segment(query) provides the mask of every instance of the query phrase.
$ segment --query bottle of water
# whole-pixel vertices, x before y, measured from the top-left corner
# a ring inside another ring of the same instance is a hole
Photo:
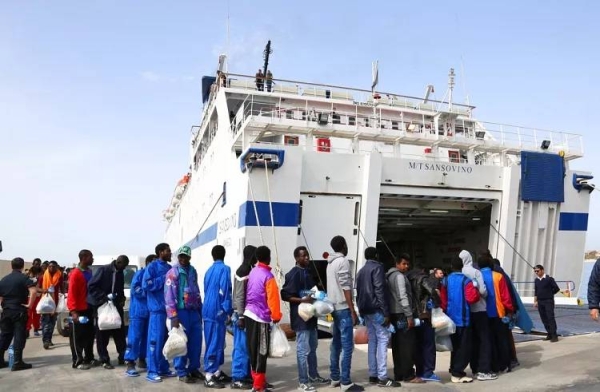
[[[9,369],[10,367],[11,369],[14,364],[14,347],[12,343],[9,347],[8,352]]]
[[[89,318],[85,316],[80,316],[78,319],[79,323],[81,324],[85,324],[89,322]],[[69,323],[73,324],[73,319],[72,317],[68,317],[67,319]]]
[[[397,331],[396,330],[393,324],[391,323],[390,323],[387,329],[389,333],[393,334]]]
[[[395,325],[396,330],[403,331],[409,330],[408,329],[408,321],[404,319],[405,320],[398,320]],[[421,320],[417,318],[415,318],[414,320],[413,318],[414,326],[415,327],[419,327],[421,324]]]

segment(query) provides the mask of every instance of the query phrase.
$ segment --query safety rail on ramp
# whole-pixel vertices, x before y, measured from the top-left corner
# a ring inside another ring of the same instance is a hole
[[[570,280],[566,281],[561,281],[557,280],[556,282],[561,290],[555,297],[555,304],[560,305],[582,306],[582,302],[578,297],[572,296],[575,291],[575,282]],[[522,302],[525,304],[533,304],[535,295],[535,281],[524,281],[520,282],[512,282],[521,297]]]

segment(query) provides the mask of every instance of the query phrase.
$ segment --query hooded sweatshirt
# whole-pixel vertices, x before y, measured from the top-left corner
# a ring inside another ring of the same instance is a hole
[[[487,291],[485,283],[481,272],[473,267],[473,262],[471,254],[468,251],[464,250],[460,252],[459,256],[463,261],[463,266],[462,273],[466,276],[473,281],[477,283],[477,287],[479,291],[480,295],[480,300],[476,303],[471,305],[470,310],[472,312],[485,312],[487,309],[486,305]]]
[[[328,258],[328,264],[326,273],[327,277],[327,295],[329,300],[334,304],[335,310],[341,310],[349,308],[344,295],[344,290],[353,290],[354,285],[352,272],[354,271],[354,263],[341,253],[332,253]]]

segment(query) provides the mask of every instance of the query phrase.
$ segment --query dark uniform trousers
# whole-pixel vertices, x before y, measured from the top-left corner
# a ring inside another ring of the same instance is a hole
[[[9,348],[14,337],[13,350],[14,348],[14,362],[21,362],[24,348],[26,343],[26,324],[28,319],[27,308],[23,307],[23,310],[5,309],[0,317],[0,359],[4,358],[4,354]]]

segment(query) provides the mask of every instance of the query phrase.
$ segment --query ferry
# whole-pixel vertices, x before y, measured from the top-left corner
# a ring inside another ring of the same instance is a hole
[[[376,90],[377,70],[374,63],[372,90],[281,79],[264,80],[255,76],[232,73],[226,69],[226,55],[219,56],[217,75],[202,78],[203,112],[200,125],[192,126],[189,146],[189,170],[178,183],[163,216],[167,224],[165,239],[174,248],[188,244],[193,250],[192,263],[202,276],[211,263],[210,249],[218,243],[226,247],[226,262],[234,272],[242,259],[244,245],[268,245],[272,251],[272,268],[281,284],[285,273],[294,266],[293,250],[300,245],[307,246],[319,279],[325,281],[324,273],[332,236],[344,235],[357,270],[363,265],[365,247],[376,246],[382,259],[388,263],[404,252],[426,267],[449,267],[450,260],[465,248],[475,254],[489,248],[524,296],[531,296],[534,278],[532,266],[540,264],[565,287],[581,278],[590,200],[592,173],[570,169],[571,161],[583,157],[583,139],[577,134],[477,120],[475,106],[453,102],[455,72],[450,69],[446,94],[441,101],[429,99],[434,86],[427,86],[424,97],[402,95]],[[267,74],[270,49],[266,49],[263,75]]]

